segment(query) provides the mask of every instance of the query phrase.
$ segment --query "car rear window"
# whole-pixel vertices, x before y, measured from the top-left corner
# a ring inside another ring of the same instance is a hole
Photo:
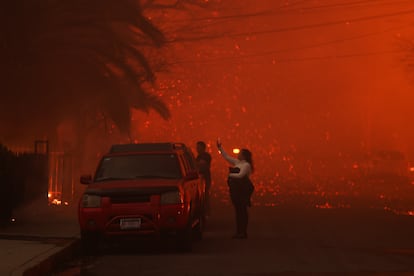
[[[95,180],[96,182],[112,180],[126,180],[148,178],[157,178],[178,179],[182,177],[178,159],[175,154],[140,154],[138,155],[124,155],[105,157],[102,159],[95,176]]]

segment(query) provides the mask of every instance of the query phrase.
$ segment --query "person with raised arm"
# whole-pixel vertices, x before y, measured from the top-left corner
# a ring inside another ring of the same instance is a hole
[[[232,203],[235,209],[236,219],[236,232],[233,238],[240,239],[247,239],[248,214],[248,209],[251,205],[251,196],[254,190],[253,184],[250,179],[250,176],[254,169],[253,165],[252,154],[248,149],[241,149],[237,157],[238,158],[231,157],[224,149],[219,138],[217,141],[217,147],[222,157],[230,164],[228,177],[227,181],[229,188],[230,195]]]

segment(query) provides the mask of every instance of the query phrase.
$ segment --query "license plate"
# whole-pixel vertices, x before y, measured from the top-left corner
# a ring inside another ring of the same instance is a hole
[[[120,226],[121,230],[138,229],[141,227],[141,219],[139,218],[129,218],[127,219],[121,219],[120,222]]]

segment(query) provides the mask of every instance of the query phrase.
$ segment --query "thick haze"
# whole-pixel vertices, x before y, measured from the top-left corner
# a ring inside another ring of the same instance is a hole
[[[367,152],[379,150],[400,150],[414,161],[414,132],[411,127],[414,116],[412,110],[414,77],[407,60],[414,52],[411,41],[414,37],[414,3],[409,0],[325,0],[321,1],[237,0],[212,0],[203,2],[191,1],[176,9],[145,9],[144,15],[166,35],[165,45],[156,51],[147,45],[142,49],[152,65],[168,63],[157,75],[156,86],[147,88],[167,104],[171,112],[171,120],[165,121],[154,110],[147,113],[138,110],[133,113],[131,138],[135,141],[182,141],[194,147],[196,141],[203,140],[209,144],[214,160],[214,166],[220,166],[221,172],[226,172],[224,162],[219,161],[214,145],[216,138],[220,137],[225,148],[246,147],[252,150],[257,167],[256,177],[273,178],[280,176],[304,177],[342,175]],[[96,133],[85,131],[79,135],[87,138],[84,154],[86,167],[94,167],[98,156],[112,143],[130,141],[117,135],[115,124],[111,127],[105,123]],[[98,99],[104,87],[111,96],[113,91],[100,81],[93,89],[81,84],[83,80],[87,84],[90,76],[82,73],[82,78],[70,82],[74,90],[96,93]],[[75,143],[78,138],[75,128],[68,117],[68,123],[62,122],[57,129],[61,144]],[[42,109],[41,115],[49,120],[57,120],[46,107]],[[120,97],[116,96],[104,102],[111,109]],[[73,108],[59,110],[65,114],[74,113]],[[31,127],[49,126],[44,120]],[[81,70],[77,62],[72,69],[78,74]],[[174,3],[169,0],[158,0],[150,3]],[[127,114],[128,120],[128,112],[112,112],[114,116]],[[66,101],[56,93],[61,103]],[[43,74],[46,79],[54,74]],[[152,110],[144,106],[140,110]],[[56,83],[56,92],[60,86]]]
[[[162,75],[159,79],[160,87],[159,92],[172,108],[172,119],[165,123],[155,114],[144,115],[138,112],[134,117],[134,137],[139,141],[177,140],[192,144],[199,139],[207,141],[213,146],[216,138],[220,136],[225,147],[247,147],[252,149],[258,164],[258,172],[269,174],[297,170],[298,164],[345,156],[348,162],[372,150],[401,150],[409,156],[413,150],[414,133],[411,126],[414,116],[411,111],[414,98],[412,80],[405,59],[408,53],[406,45],[413,37],[413,20],[414,4],[410,1],[354,1],[350,0],[322,1],[227,1],[208,18],[202,18],[196,21],[195,33],[190,37],[217,36],[214,38],[179,42],[187,37],[185,33],[177,36],[177,42],[170,43],[174,58],[170,73]],[[288,159],[304,159],[294,164],[283,164]]]

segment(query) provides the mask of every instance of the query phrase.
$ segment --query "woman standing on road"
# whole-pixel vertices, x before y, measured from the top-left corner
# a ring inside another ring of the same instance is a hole
[[[254,189],[254,187],[249,177],[253,170],[253,166],[252,155],[250,151],[246,149],[242,149],[236,158],[229,156],[224,150],[220,141],[221,140],[217,140],[217,145],[220,155],[232,165],[229,169],[228,182],[231,200],[235,209],[237,230],[233,238],[242,239],[247,239],[248,213],[247,208],[252,205],[250,199]]]

